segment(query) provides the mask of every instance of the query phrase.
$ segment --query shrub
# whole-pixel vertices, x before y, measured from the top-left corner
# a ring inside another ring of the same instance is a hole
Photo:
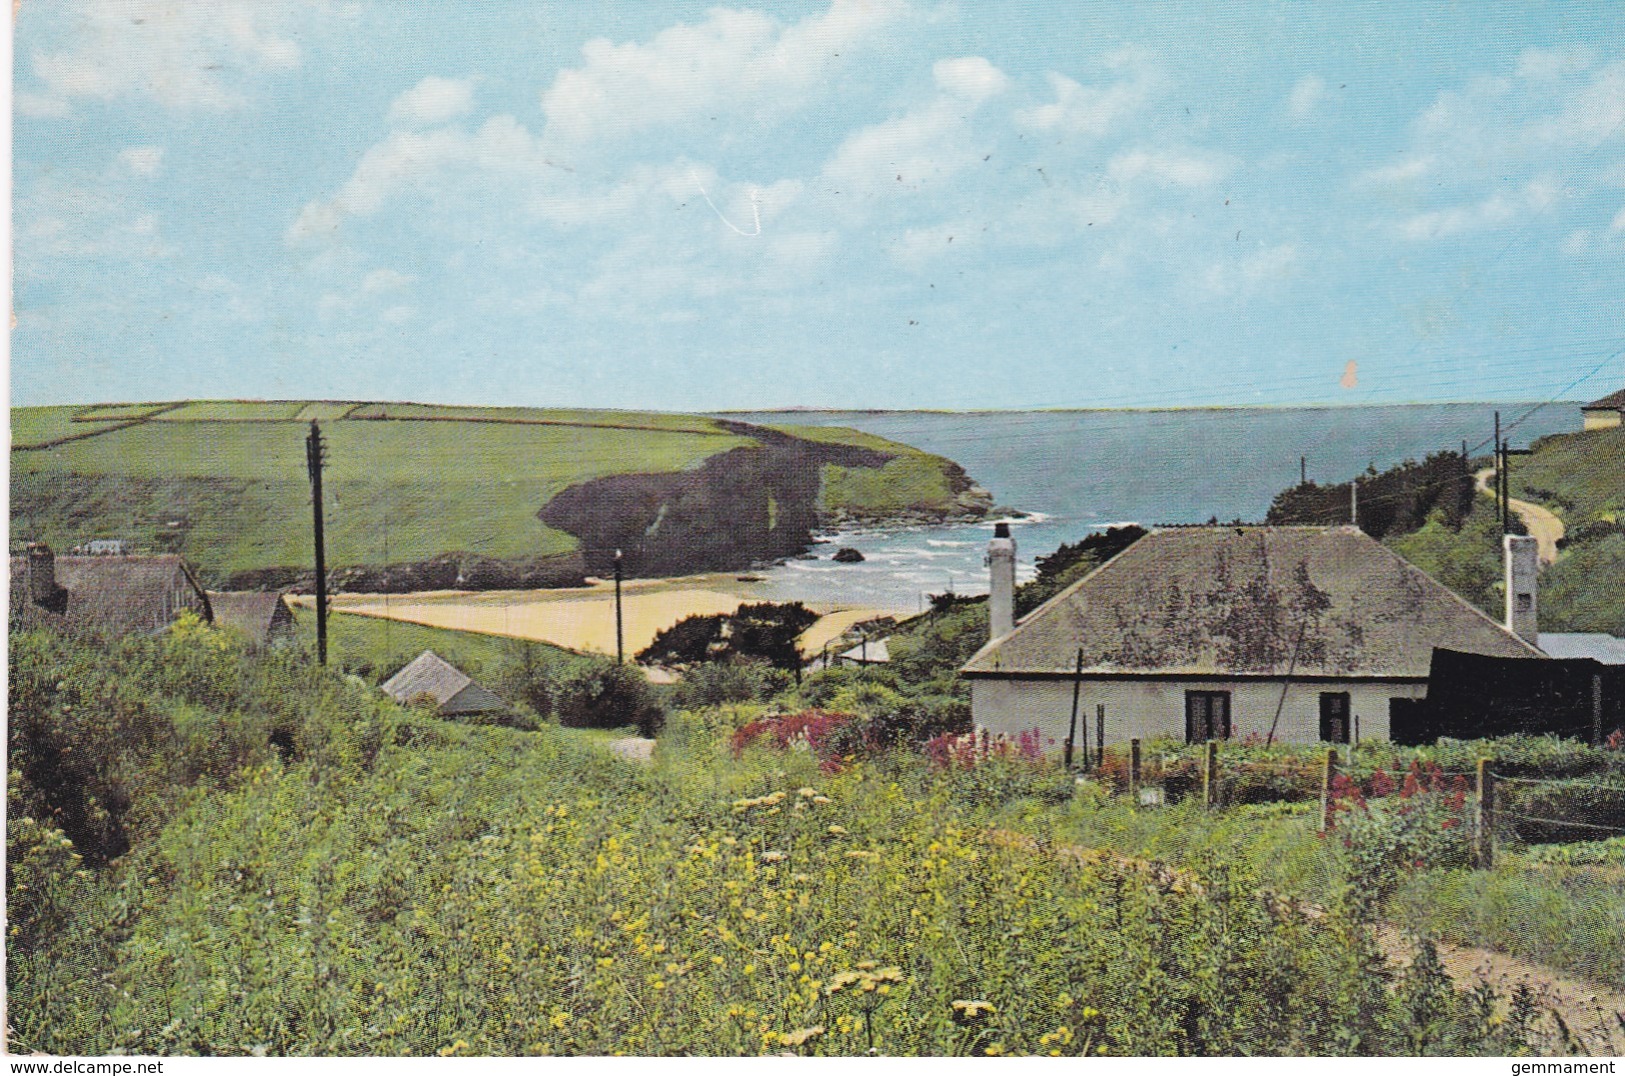
[[[1350,902],[1357,915],[1373,916],[1411,869],[1464,867],[1469,861],[1470,848],[1466,809],[1466,779],[1445,777],[1436,766],[1424,767],[1414,762],[1397,792],[1369,799],[1352,779],[1342,774],[1334,779],[1334,830],[1345,848]]]
[[[761,660],[737,659],[700,663],[686,670],[672,692],[674,705],[680,709],[694,709],[736,703],[765,700],[787,689],[790,683],[788,675]]]
[[[655,735],[663,721],[663,712],[648,681],[636,667],[616,662],[608,658],[587,657],[567,666],[550,682],[550,711],[555,720],[565,727],[596,728],[615,728],[633,725],[645,736]]]

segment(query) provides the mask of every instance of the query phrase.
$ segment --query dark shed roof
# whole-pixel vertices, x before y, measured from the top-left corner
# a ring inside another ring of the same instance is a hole
[[[438,705],[438,712],[447,716],[507,709],[503,700],[433,652],[426,650],[382,685],[380,689],[400,703],[406,704],[423,695],[429,695]]]
[[[962,670],[968,675],[1071,675],[1081,646],[1086,675],[1282,676],[1288,673],[1305,677],[1426,679],[1434,647],[1495,656],[1541,658],[1543,654],[1367,535],[1352,527],[1250,527],[1173,528],[1153,532],[1024,618],[1012,632],[984,647]]]
[[[1581,406],[1583,410],[1625,410],[1625,389],[1622,389],[1600,399]]]
[[[180,556],[169,554],[134,556],[58,556],[53,558],[57,595],[49,608],[30,602],[26,555],[10,557],[10,607],[25,626],[116,636],[133,632],[152,633],[164,630],[184,607],[193,609],[206,620],[212,619],[208,599]]]
[[[276,638],[291,634],[294,626],[293,615],[279,593],[261,592],[225,592],[209,591],[208,596],[216,625],[233,628],[243,632],[256,645],[265,646]]]

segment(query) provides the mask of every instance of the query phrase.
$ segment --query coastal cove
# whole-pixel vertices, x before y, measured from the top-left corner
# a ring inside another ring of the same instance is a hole
[[[1011,520],[1018,545],[1018,580],[1030,579],[1035,558],[1113,524],[1135,522],[1146,526],[1262,518],[1275,494],[1299,481],[1301,460],[1310,481],[1341,483],[1373,466],[1379,470],[1447,448],[1486,455],[1497,410],[1516,448],[1537,438],[1580,429],[1580,414],[1573,404],[1528,402],[1341,407],[959,412],[893,411],[801,411],[736,413],[726,417],[759,425],[840,426],[887,438],[955,461],[1001,505],[1028,514]],[[822,535],[813,560],[790,560],[760,574],[759,593],[775,599],[920,610],[928,593],[984,594],[983,552],[995,517],[985,521],[929,526],[850,528]],[[833,564],[831,554],[843,545],[858,548],[866,559],[860,564]]]

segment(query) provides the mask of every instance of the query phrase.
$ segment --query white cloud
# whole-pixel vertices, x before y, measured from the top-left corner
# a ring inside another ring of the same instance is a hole
[[[1216,264],[1210,267],[1204,278],[1205,287],[1215,295],[1246,297],[1256,295],[1296,275],[1301,259],[1297,246],[1292,243],[1282,243],[1257,249],[1234,261]]]
[[[388,121],[391,125],[426,126],[440,124],[466,114],[473,108],[474,79],[458,80],[429,75],[412,88],[396,97],[389,108]]]
[[[363,294],[372,295],[397,290],[414,282],[417,278],[388,268],[379,268],[368,273],[362,282],[361,289]]]
[[[1107,66],[1114,71],[1126,71],[1128,76],[1101,86],[1084,85],[1058,72],[1050,72],[1046,76],[1055,95],[1053,102],[1018,111],[1014,116],[1017,123],[1031,130],[1064,132],[1097,138],[1119,128],[1125,120],[1142,110],[1163,79],[1146,55],[1130,52],[1118,52],[1107,58]]]
[[[1143,178],[1163,184],[1191,188],[1208,186],[1220,180],[1231,171],[1233,166],[1228,158],[1209,153],[1136,149],[1121,153],[1111,158],[1107,169],[1109,177],[1119,183],[1128,184]]]
[[[1295,121],[1301,121],[1307,119],[1316,111],[1326,92],[1326,84],[1324,79],[1316,75],[1308,75],[1298,80],[1289,94],[1287,109],[1288,116]]]
[[[28,93],[16,93],[13,99],[14,110],[20,115],[43,118],[58,118],[68,115],[72,109],[65,100],[47,95]]]
[[[1625,232],[1625,208],[1621,208],[1614,217],[1611,223],[1610,230],[1617,233],[1621,232]]]
[[[118,154],[118,163],[132,174],[145,178],[152,178],[160,173],[165,150],[160,146],[149,146],[128,147]]]
[[[907,8],[898,0],[835,0],[827,10],[786,27],[761,12],[714,7],[702,22],[669,27],[645,44],[594,39],[582,46],[583,65],[562,71],[541,97],[548,140],[578,143],[623,136],[712,114],[712,110],[748,108],[757,114],[801,106],[807,93],[825,80],[849,52],[898,19]]]
[[[909,193],[947,179],[982,157],[972,139],[971,116],[984,101],[1003,90],[1007,77],[984,59],[974,57],[940,61],[933,67],[939,93],[934,99],[900,116],[858,130],[846,138],[823,167],[824,178],[833,188],[851,194]]]
[[[163,237],[157,216],[149,212],[133,212],[128,201],[100,189],[61,185],[41,179],[18,197],[15,218],[19,223],[16,233],[17,263],[32,265],[43,259],[92,257],[130,259],[161,259],[175,254]]]
[[[403,324],[415,317],[417,312],[415,308],[404,305],[395,305],[382,312],[380,318],[384,323],[394,325]]]
[[[1357,181],[1359,185],[1388,187],[1408,184],[1425,176],[1434,166],[1436,162],[1432,155],[1411,156],[1397,163],[1368,170],[1360,175]]]
[[[245,72],[287,72],[300,66],[301,50],[284,29],[296,17],[310,13],[303,5],[247,0],[218,0],[209,4],[175,3],[170,0],[128,0],[116,4],[95,0],[81,0],[60,13],[70,21],[72,45],[65,50],[33,54],[31,68],[58,104],[74,98],[110,99],[146,95],[172,108],[224,109],[239,106],[245,98],[236,84]],[[31,108],[54,108],[35,99]]]
[[[1525,220],[1531,215],[1547,210],[1553,202],[1555,192],[1549,185],[1536,180],[1512,195],[1497,192],[1477,202],[1417,213],[1398,222],[1397,231],[1402,238],[1415,241],[1440,239],[1462,234],[1491,230]]]
[[[944,92],[973,103],[979,103],[1004,91],[1008,85],[1008,77],[984,58],[975,56],[939,60],[933,66],[934,81]]]
[[[534,171],[542,162],[535,138],[510,115],[495,116],[473,132],[451,127],[425,131],[397,130],[365,153],[350,178],[331,199],[308,202],[286,235],[290,243],[332,234],[347,217],[372,215],[403,188],[419,188],[430,184],[447,168],[463,166],[494,173]]]

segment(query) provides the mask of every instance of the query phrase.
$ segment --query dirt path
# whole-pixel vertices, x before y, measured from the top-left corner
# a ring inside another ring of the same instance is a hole
[[[1446,973],[1460,990],[1471,990],[1482,982],[1494,987],[1504,1003],[1518,983],[1528,985],[1541,1009],[1536,1028],[1558,1049],[1565,1036],[1552,1013],[1584,1052],[1597,1056],[1625,1055],[1625,993],[1498,951],[1439,941],[1434,946]],[[1105,865],[1115,870],[1146,877],[1171,890],[1201,896],[1203,889],[1188,872],[1160,863],[1118,853],[1107,849],[1068,844],[1053,846],[1053,855],[1085,865]],[[1385,923],[1376,926],[1374,938],[1389,963],[1400,969],[1409,965],[1417,951],[1413,940],[1395,924]],[[1030,836],[998,828],[987,835],[993,843],[1037,853],[1044,847]],[[1293,899],[1285,904],[1306,918],[1317,919],[1326,914],[1320,907]]]
[[[1557,559],[1558,549],[1557,543],[1565,536],[1565,526],[1561,519],[1545,507],[1515,498],[1509,498],[1508,505],[1524,522],[1531,536],[1536,537],[1539,559],[1542,564],[1551,564]],[[1494,496],[1489,487],[1489,481],[1494,472],[1492,468],[1485,468],[1475,475],[1477,489]]]
[[[651,760],[656,740],[639,737],[624,737],[608,742],[609,749],[615,754],[625,760],[638,763],[645,763]]]
[[[1585,1052],[1599,1057],[1625,1053],[1625,994],[1501,952],[1440,941],[1435,946],[1443,968],[1460,989],[1470,989],[1481,983],[1488,983],[1505,999],[1520,982],[1528,986],[1543,1009],[1556,1013],[1571,1036],[1578,1040]],[[1400,967],[1408,966],[1416,952],[1413,942],[1392,924],[1384,924],[1377,929],[1376,941],[1390,962]],[[1563,1035],[1547,1013],[1543,1012],[1540,1027],[1556,1043]]]

